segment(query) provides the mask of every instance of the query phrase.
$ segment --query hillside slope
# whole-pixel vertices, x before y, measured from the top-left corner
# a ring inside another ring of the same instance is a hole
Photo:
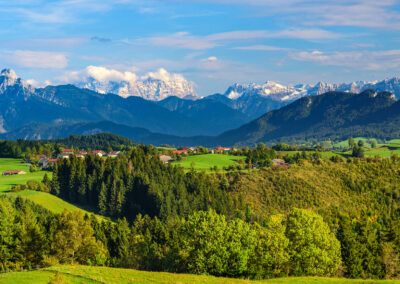
[[[330,92],[317,96],[304,97],[278,110],[269,112],[257,119],[236,129],[224,133],[216,138],[217,143],[230,145],[234,144],[241,145],[250,145],[261,142],[308,140],[313,139],[319,140],[328,139],[345,139],[351,136],[390,138],[395,138],[400,135],[400,126],[395,122],[400,120],[400,104],[391,93],[386,92],[376,93],[370,89],[359,94],[336,92]]]

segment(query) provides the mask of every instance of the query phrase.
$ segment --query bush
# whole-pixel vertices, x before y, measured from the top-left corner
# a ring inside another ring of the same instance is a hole
[[[22,191],[27,189],[26,185],[24,184],[18,184],[20,185],[16,185],[12,186],[11,191],[13,192],[17,192]]]
[[[26,183],[26,189],[37,191],[48,192],[50,192],[50,189],[45,184],[34,180],[31,180]]]

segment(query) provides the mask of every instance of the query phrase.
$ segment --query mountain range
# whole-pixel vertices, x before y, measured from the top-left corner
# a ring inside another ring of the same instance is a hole
[[[44,88],[34,88],[16,75],[14,71],[5,68],[0,74],[0,132],[5,133],[24,127],[27,123],[43,123],[52,126],[68,125],[85,122],[108,121],[128,126],[148,129],[149,131],[181,136],[206,135],[216,135],[228,129],[237,127],[251,120],[247,115],[220,102],[213,100],[185,100],[175,97],[169,97],[164,101],[157,102],[134,96],[124,98],[118,95],[110,94],[102,94],[89,90],[70,85],[48,86]],[[173,101],[177,102],[177,106],[171,109],[171,105]]]
[[[400,107],[396,99],[400,94],[400,81],[396,78],[370,83],[363,82],[334,85],[322,83],[315,85],[301,85],[289,87],[270,82],[263,85],[233,85],[223,94],[215,94],[199,99],[185,99],[175,96],[168,96],[161,100],[147,100],[137,96],[124,97],[109,93],[101,93],[71,85],[48,86],[44,88],[34,88],[9,69],[4,69],[0,74],[0,138],[5,139],[50,139],[64,137],[73,134],[90,134],[106,132],[122,135],[135,141],[156,144],[195,145],[252,145],[259,142],[284,141],[314,139],[325,139],[359,135],[380,137],[389,136],[393,138],[398,136],[397,125],[392,121],[398,121]],[[336,88],[342,91],[329,91]],[[383,90],[392,92],[379,92]]]
[[[146,75],[140,77],[131,72],[121,72],[103,67],[95,66],[88,66],[85,71],[75,83],[76,87],[84,88],[103,94],[107,94],[109,93],[116,94],[124,98],[132,96],[136,96],[148,100],[159,101],[171,96],[175,96],[180,98],[195,99],[198,97],[194,88],[194,83],[187,81],[181,74],[172,74],[161,68],[156,72],[150,72]]]
[[[387,91],[393,93],[398,98],[400,98],[400,78],[394,77],[379,81],[370,82],[364,81],[358,81],[350,83],[330,84],[331,83],[319,82],[315,85],[305,84],[301,84],[293,86],[291,85],[286,86],[272,81],[268,81],[263,84],[234,84],[228,88],[224,95],[229,98],[235,100],[244,96],[256,95],[270,98],[271,100],[285,102],[291,102],[302,97],[319,95],[331,91],[335,91],[357,93],[370,89],[374,90],[378,92]]]
[[[136,96],[141,97],[147,100],[160,101],[171,96],[187,99],[200,99],[194,88],[195,84],[187,80],[181,74],[171,74],[164,69],[160,69],[156,72],[152,72],[140,77],[133,73],[129,72],[121,72],[103,67],[97,66],[88,66],[84,73],[80,74],[80,78],[75,80],[75,85],[81,88],[85,88],[102,94],[113,93],[123,97]],[[268,81],[263,84],[242,84],[236,83],[229,87],[222,95],[234,101],[242,97],[248,97],[253,96],[267,98],[271,101],[280,102],[275,104],[275,108],[288,103],[305,96],[318,95],[331,91],[337,91],[359,93],[370,88],[376,91],[388,91],[393,93],[400,99],[400,78],[394,77],[379,81],[359,81],[348,83],[332,83],[320,82],[312,84],[285,85],[272,81]]]

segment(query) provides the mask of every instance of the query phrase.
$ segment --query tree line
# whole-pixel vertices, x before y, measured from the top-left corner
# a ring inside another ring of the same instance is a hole
[[[93,215],[89,216],[77,211],[73,212],[65,211],[61,214],[51,213],[19,197],[14,198],[0,197],[0,271],[37,268],[51,265],[76,263],[88,265],[102,265],[159,271],[179,272],[257,279],[289,275],[334,275],[340,265],[340,244],[321,217],[312,211],[296,209],[286,216],[279,215],[273,216],[262,226],[256,223],[250,224],[238,218],[229,220],[223,215],[218,214],[213,210],[193,212],[185,218],[175,218],[166,223],[155,217],[137,215],[131,227],[124,218],[114,222],[101,220]]]

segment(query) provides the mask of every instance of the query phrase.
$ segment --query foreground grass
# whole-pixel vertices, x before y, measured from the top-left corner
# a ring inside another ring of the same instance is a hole
[[[239,279],[221,278],[201,275],[179,274],[156,272],[147,272],[128,269],[110,268],[106,267],[74,266],[60,266],[52,267],[40,270],[25,272],[15,272],[0,274],[0,283],[8,283],[12,284],[23,283],[30,283],[37,284],[48,283],[58,272],[58,278],[72,284],[79,283],[166,283],[213,283],[217,284],[230,283],[256,283],[287,284],[297,283],[302,284],[314,283],[331,284],[354,284],[358,283],[362,284],[366,283],[398,284],[400,281],[392,280],[355,280],[340,278],[298,277],[281,278],[258,281],[243,280]]]
[[[239,160],[243,160],[246,158],[243,156],[235,156],[219,154],[203,154],[205,155],[200,155],[188,156],[185,160],[173,162],[173,164],[182,166],[184,168],[192,168],[192,164],[195,169],[204,169],[208,170],[212,167],[217,166],[220,170],[224,167],[228,167],[234,164]]]

